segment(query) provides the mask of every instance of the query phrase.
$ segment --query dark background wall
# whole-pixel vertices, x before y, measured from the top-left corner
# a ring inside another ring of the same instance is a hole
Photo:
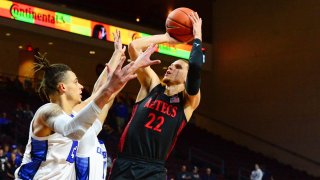
[[[303,1],[303,0],[272,1],[252,0],[243,1],[239,0],[224,1],[216,0],[213,5],[213,60],[213,72],[204,74],[202,88],[203,96],[199,113],[216,120],[211,125],[212,131],[232,140],[285,162],[290,163],[299,168],[308,169],[319,176],[319,167],[320,157],[319,153],[320,103],[320,69],[320,53],[319,49],[320,27],[319,19],[320,15],[320,1],[316,0]],[[263,144],[258,138],[269,142]],[[279,147],[275,148],[268,143],[274,144]],[[299,156],[291,156],[296,152]],[[203,126],[208,127],[208,123]],[[300,154],[304,158],[299,158]]]

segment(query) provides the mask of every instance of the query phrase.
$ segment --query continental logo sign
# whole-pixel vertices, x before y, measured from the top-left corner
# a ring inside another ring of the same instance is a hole
[[[14,19],[29,19],[29,21],[40,21],[44,23],[49,23],[53,24],[60,23],[64,23],[66,22],[63,15],[57,14],[56,13],[47,11],[48,12],[43,11],[43,12],[40,11],[36,12],[33,8],[25,6],[22,6],[18,4],[12,4],[10,8],[10,13]]]
[[[101,40],[112,42],[114,41],[113,33],[119,30],[121,34],[123,44],[128,45],[133,39],[150,36],[150,34],[135,31],[119,27],[114,26],[107,24],[70,15],[41,8],[30,5],[7,0],[0,0],[0,18],[5,18],[10,20],[23,22],[53,29],[57,30],[61,30],[67,32]],[[175,45],[165,44],[160,44],[158,47],[157,52],[163,54],[180,58],[189,59],[190,53],[192,47],[187,44],[179,44]]]

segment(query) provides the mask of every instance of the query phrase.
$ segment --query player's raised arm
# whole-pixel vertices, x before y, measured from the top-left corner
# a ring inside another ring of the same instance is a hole
[[[169,33],[164,33],[166,34],[155,35],[148,37],[141,38],[133,40],[129,45],[128,51],[130,56],[131,60],[136,60],[140,53],[144,52],[149,46],[153,44],[170,43],[177,43],[177,41],[170,37]],[[141,85],[141,88],[137,98],[137,102],[138,101],[144,98],[150,90],[160,83],[160,80],[157,74],[149,67],[144,67],[146,68],[142,68],[137,71],[138,79]]]
[[[191,13],[190,18],[193,24],[194,41],[191,52],[189,60],[189,69],[187,74],[186,87],[186,94],[187,94],[185,107],[186,109],[186,113],[187,119],[190,119],[192,112],[197,108],[200,102],[200,93],[201,73],[201,69],[204,62],[204,57],[202,51],[202,34],[201,30],[202,24],[202,20],[198,15],[196,12],[192,14]]]
[[[123,46],[122,43],[119,30],[115,30],[117,31],[114,33],[113,32],[114,40],[114,51],[108,63],[105,64],[108,65],[110,69],[110,70],[114,71],[117,66],[120,62],[120,58],[124,56],[125,56],[126,46]],[[103,81],[105,81],[107,76],[107,69],[106,65],[104,69],[102,72],[99,76],[96,82],[95,82],[91,96],[76,106],[75,105],[74,111],[78,112],[96,96],[96,93],[101,86]],[[113,96],[113,98],[115,97],[117,93],[116,92]]]
[[[125,56],[126,46],[123,46],[121,38],[121,35],[119,30],[115,30],[117,31],[113,33],[114,39],[114,52],[112,56],[103,71],[100,75],[94,86],[93,91],[91,96],[75,108],[74,111],[78,112],[80,110],[96,96],[96,94],[100,87],[101,89],[102,83],[107,80],[106,79],[108,74],[108,66],[111,71],[114,71],[115,69],[121,61],[121,58],[125,58]],[[111,95],[110,101],[102,108],[102,109],[97,121],[93,124],[96,134],[97,134],[101,131],[102,127],[103,124],[107,116],[108,112],[112,105],[115,97],[120,91],[121,89]]]

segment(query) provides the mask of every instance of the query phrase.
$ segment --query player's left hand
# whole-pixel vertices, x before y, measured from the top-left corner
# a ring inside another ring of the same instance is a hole
[[[193,34],[195,39],[197,38],[201,40],[202,42],[202,18],[199,17],[197,12],[195,12],[189,15],[189,16],[193,24]]]

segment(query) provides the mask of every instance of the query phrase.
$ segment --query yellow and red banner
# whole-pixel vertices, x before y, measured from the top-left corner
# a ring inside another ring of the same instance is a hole
[[[55,29],[77,34],[81,35],[113,42],[113,37],[112,33],[119,29],[121,33],[122,43],[128,45],[133,39],[137,38],[151,36],[148,34],[110,25],[81,18],[73,16],[59,12],[52,11],[33,6],[6,0],[0,0],[0,17],[2,17],[14,20]],[[160,44],[158,48],[157,52],[164,54],[181,58],[188,59],[191,51],[191,46],[187,44],[170,45],[168,44]]]

